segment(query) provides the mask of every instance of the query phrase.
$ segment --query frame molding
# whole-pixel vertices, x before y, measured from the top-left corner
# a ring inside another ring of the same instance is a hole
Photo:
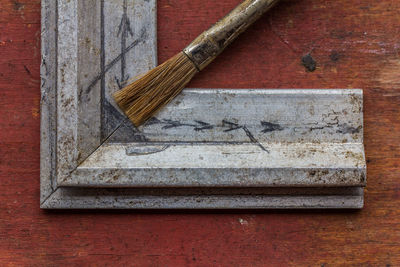
[[[136,128],[119,112],[110,95],[121,87],[124,82],[156,65],[156,1],[110,0],[80,0],[62,1],[42,0],[42,53],[41,76],[42,80],[41,117],[41,207],[45,209],[217,209],[320,208],[361,208],[363,204],[363,188],[366,183],[366,169],[363,142],[362,90],[221,90],[215,89],[205,90],[187,89],[166,108],[144,126]]]

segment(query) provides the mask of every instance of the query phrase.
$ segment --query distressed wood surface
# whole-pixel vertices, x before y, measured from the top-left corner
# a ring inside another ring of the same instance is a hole
[[[363,142],[363,110],[362,91],[358,89],[307,89],[271,90],[249,89],[198,89],[186,90],[151,120],[137,129],[114,107],[109,95],[117,90],[124,82],[155,65],[156,57],[156,1],[110,0],[97,1],[70,0],[42,0],[42,20],[41,41],[42,47],[41,84],[41,207],[48,209],[73,208],[150,208],[154,209],[177,208],[253,209],[266,208],[363,208],[362,188],[357,195],[335,192],[331,195],[320,195],[322,187],[366,186],[366,169]],[[253,193],[243,197],[243,193],[237,194],[238,200],[232,201],[237,191],[210,194],[206,188],[214,187],[235,188],[236,187],[309,187],[315,189],[313,195],[298,193],[270,197]],[[92,189],[86,197],[76,193],[76,189],[62,187],[157,187],[163,192],[139,196],[100,190],[98,194]],[[203,195],[175,195],[160,189],[173,187],[203,187]],[[256,1],[246,12],[251,16],[268,6],[264,0]],[[115,144],[122,135],[124,140],[131,138],[137,142],[126,147]],[[107,142],[107,146],[99,143],[103,140]]]
[[[104,145],[95,152],[72,173],[70,178],[62,180],[61,185],[73,185],[107,187],[111,186],[132,187],[161,187],[165,186],[188,187],[257,187],[302,186],[306,187],[327,186],[365,186],[365,164],[362,147],[358,144],[281,144],[261,143],[257,145],[246,143],[232,145],[220,144],[212,144],[198,145],[194,150],[192,144],[169,145],[144,147],[139,143],[121,145]],[[140,153],[129,153],[135,149]]]
[[[58,178],[66,177],[86,158],[101,145],[102,141],[110,136],[122,122],[122,115],[114,116],[119,113],[113,105],[110,95],[117,90],[124,82],[155,65],[156,16],[155,1],[130,1],[126,0],[112,1],[82,0],[60,1],[51,0],[42,2],[43,9],[42,46],[43,59],[42,64],[42,112],[44,117],[42,130],[44,140],[41,147],[48,147],[50,151],[57,151],[51,160],[57,168],[56,174]],[[50,135],[55,135],[56,145],[46,142]],[[48,120],[53,120],[53,128],[47,125],[48,112],[51,112]],[[53,82],[52,75],[56,71],[56,82]],[[136,15],[141,17],[131,22]],[[56,97],[51,95],[56,90]],[[134,63],[129,66],[127,62]],[[43,159],[47,160],[47,154]]]
[[[368,184],[365,195],[365,208],[358,212],[277,212],[255,213],[249,212],[216,214],[198,213],[151,214],[147,213],[46,212],[39,209],[39,179],[40,27],[40,0],[0,0],[0,129],[0,238],[0,266],[53,266],[93,264],[115,266],[117,262],[122,265],[151,266],[203,266],[208,265],[231,266],[240,262],[242,266],[336,266],[340,265],[383,266],[400,266],[400,209],[400,187],[399,183],[400,167],[400,108],[398,40],[400,19],[398,13],[400,2],[388,0],[348,1],[286,0],[267,17],[258,22],[191,83],[190,87],[225,88],[364,88],[365,141],[368,166]],[[165,0],[159,0],[158,7],[159,32],[158,37],[159,62],[165,60],[187,45],[191,40],[241,1],[227,0],[217,2]]]
[[[267,90],[226,89],[220,90],[215,88],[210,90],[204,89],[185,90],[167,106],[149,121],[135,131],[139,135],[147,142],[251,142],[251,138],[260,142],[273,143],[363,143],[363,103],[361,90],[323,90],[319,89],[299,90],[293,89]],[[112,135],[110,143],[115,142]]]
[[[155,117],[137,130],[131,130],[143,136],[141,141],[125,144],[107,143],[98,148],[67,177],[58,177],[57,186],[104,187],[156,187],[160,188],[175,187],[203,187],[205,193],[208,187],[283,187],[366,186],[365,161],[363,144],[362,99],[362,90],[315,90],[286,90],[282,89],[268,90],[250,90],[236,89],[226,90],[186,89]],[[118,207],[135,208],[135,195],[131,195],[132,201],[130,206],[119,205],[121,200],[128,202],[129,196],[113,194],[115,204],[108,204],[103,208]],[[51,208],[50,203],[56,204],[53,208],[65,207],[63,200],[55,196],[66,196],[69,190],[65,189],[63,194],[56,194],[41,204],[46,208]],[[225,206],[214,205],[216,209],[236,207],[236,202],[226,202]],[[287,207],[295,208],[291,202],[278,204],[277,208]],[[314,208],[322,208],[325,196],[320,199]],[[261,201],[255,206],[251,200],[247,207],[262,208]],[[103,193],[96,197],[91,193],[95,200],[102,203]],[[297,208],[312,207],[299,201]],[[73,191],[67,207],[73,208]],[[205,203],[212,202],[207,194],[202,196]],[[345,207],[362,207],[362,202],[352,206],[343,203]],[[43,183],[48,183],[49,177],[43,175]],[[153,202],[153,196],[148,196],[147,202]],[[315,198],[319,198],[319,190],[315,191]],[[239,207],[244,208],[247,204],[243,201]],[[169,203],[158,208],[172,207]],[[341,200],[333,207],[340,208]],[[83,207],[76,199],[76,207]],[[197,203],[193,208],[201,207],[202,203]],[[265,207],[271,207],[271,203],[265,203]],[[205,204],[208,209],[214,204]],[[181,200],[188,208],[187,201]],[[147,200],[142,196],[142,202]],[[153,209],[158,206],[150,205]],[[254,192],[253,197],[258,198]]]

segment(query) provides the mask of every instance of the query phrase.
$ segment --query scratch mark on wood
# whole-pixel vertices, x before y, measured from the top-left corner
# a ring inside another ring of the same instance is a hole
[[[32,76],[30,70],[26,67],[28,66],[24,65],[23,66],[25,70],[29,76]]]

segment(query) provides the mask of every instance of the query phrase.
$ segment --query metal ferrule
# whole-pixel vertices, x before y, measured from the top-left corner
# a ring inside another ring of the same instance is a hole
[[[202,70],[211,62],[234,40],[244,31],[258,19],[267,11],[273,7],[279,0],[245,0],[226,16],[206,31],[199,36],[189,45],[183,51],[195,65],[200,72]]]

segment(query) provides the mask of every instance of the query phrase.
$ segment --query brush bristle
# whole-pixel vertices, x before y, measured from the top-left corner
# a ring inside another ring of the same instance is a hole
[[[190,81],[197,72],[197,70],[195,66],[183,52],[180,52],[172,58],[150,71],[134,82],[114,94],[114,98],[119,106],[133,123],[138,126],[154,115],[159,110],[177,96]]]

